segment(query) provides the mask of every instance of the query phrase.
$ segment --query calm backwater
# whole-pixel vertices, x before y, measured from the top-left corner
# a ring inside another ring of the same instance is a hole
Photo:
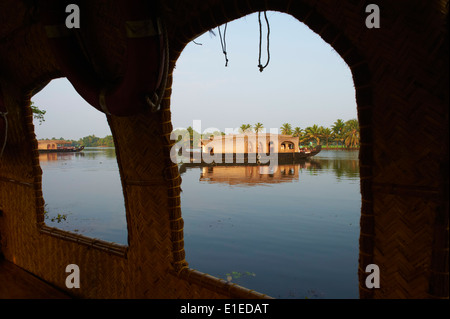
[[[182,179],[182,210],[185,223],[184,227],[186,258],[191,268],[228,280],[277,298],[358,298],[358,282],[357,275],[359,244],[359,222],[361,202],[359,183],[358,151],[331,151],[323,150],[317,156],[300,164],[290,165],[280,165],[270,172],[267,166],[262,168],[251,166],[180,167]],[[87,148],[82,153],[70,154],[40,154],[40,160],[43,171],[43,189],[48,215],[45,224],[88,236],[127,245],[127,236],[124,203],[114,148]],[[55,219],[58,213],[64,215],[66,219]]]

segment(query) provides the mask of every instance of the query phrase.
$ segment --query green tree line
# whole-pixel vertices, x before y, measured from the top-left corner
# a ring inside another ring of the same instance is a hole
[[[102,138],[98,137],[94,135],[89,135],[78,140],[74,140],[66,139],[62,137],[58,138],[53,137],[48,140],[61,140],[71,142],[73,146],[80,145],[82,145],[86,147],[114,147],[113,135],[108,135]]]
[[[108,135],[102,138],[98,137],[94,135],[90,135],[76,140],[67,140],[62,137],[58,138],[53,137],[49,140],[62,140],[66,141],[71,142],[73,146],[78,145],[82,145],[86,147],[114,147],[114,143],[112,135]],[[44,116],[46,113],[46,111],[41,109],[37,106],[31,100],[30,106],[33,116],[35,120],[39,121],[40,126],[45,120]]]
[[[306,128],[294,127],[289,123],[283,123],[280,129],[281,134],[299,137],[299,145],[322,145],[326,147],[359,148],[360,144],[360,135],[359,124],[356,118],[345,121],[341,119],[337,119],[331,127],[326,127],[315,124]],[[198,147],[202,138],[219,135],[225,135],[225,133],[218,131],[204,135],[195,131],[192,127],[188,127],[189,137],[186,132],[181,130],[175,130],[176,141],[184,140],[186,147],[193,148]],[[78,141],[70,140],[73,145],[83,145],[86,147],[114,147],[114,143],[112,135],[108,135],[103,138],[97,137],[94,134],[78,139]],[[253,132],[262,132],[265,126],[258,121],[255,125],[247,124],[242,124],[238,129],[240,133]],[[40,125],[45,121],[44,116],[46,111],[42,110],[31,102],[31,108],[35,119],[38,120]],[[61,141],[65,138],[59,138]]]
[[[294,127],[289,123],[283,123],[280,129],[280,133],[284,135],[291,135],[295,137],[299,137],[299,142],[300,146],[315,145],[321,145],[328,148],[359,148],[360,144],[360,138],[359,125],[357,119],[351,119],[346,121],[339,119],[335,121],[331,127],[326,127],[315,124],[306,128]],[[217,131],[205,134],[201,134],[190,127],[185,130],[174,130],[174,134],[176,142],[183,141],[186,148],[195,148],[199,146],[200,140],[214,136],[226,135],[224,132]],[[238,133],[248,133],[252,132],[259,133],[264,131],[264,125],[258,121],[255,125],[247,124],[242,124],[238,129]]]
[[[108,135],[102,138],[98,137],[94,135],[90,135],[79,139],[78,143],[85,146],[86,147],[114,147],[114,142],[113,137],[112,135]]]
[[[294,127],[289,123],[283,123],[280,129],[281,134],[286,135],[291,135],[295,137],[299,137],[299,145],[309,145],[313,144],[318,145],[322,145],[326,147],[359,148],[360,144],[360,135],[359,124],[356,118],[345,121],[341,119],[337,119],[331,127],[320,126],[316,124],[307,127],[303,129],[299,127]],[[259,132],[265,127],[259,122],[254,125],[246,124],[242,124],[240,128],[240,132]]]

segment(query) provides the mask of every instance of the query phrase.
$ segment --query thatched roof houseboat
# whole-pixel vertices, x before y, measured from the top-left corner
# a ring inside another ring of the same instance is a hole
[[[38,151],[42,153],[59,152],[78,152],[84,149],[84,146],[77,146],[79,147],[71,146],[66,146],[68,145],[72,145],[72,142],[63,140],[38,140]]]

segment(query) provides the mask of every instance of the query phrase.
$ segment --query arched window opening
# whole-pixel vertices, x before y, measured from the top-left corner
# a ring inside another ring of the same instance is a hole
[[[78,94],[67,79],[54,79],[46,87],[31,98],[33,107],[45,112],[40,118],[40,123],[35,115],[34,122],[35,131],[38,144],[39,162],[42,169],[42,192],[45,203],[44,210],[44,224],[49,227],[54,227],[72,234],[82,235],[127,246],[127,232],[123,194],[112,135],[104,115],[86,103]]]
[[[197,166],[180,163],[182,182],[181,206],[184,225],[186,260],[192,268],[278,298],[358,298],[358,250],[361,198],[359,185],[358,149],[340,151],[332,148],[343,145],[337,134],[333,141],[327,136],[328,150],[324,147],[318,155],[296,163],[255,166],[248,175],[250,166],[225,164],[218,165],[205,176]],[[219,128],[226,134],[257,125],[259,133],[263,123],[266,134],[271,128],[287,130],[281,134],[299,138],[297,145],[289,140],[271,140],[255,144],[266,153],[300,152],[299,145],[306,145],[301,154],[311,154],[317,145],[326,145],[323,129],[332,129],[338,120],[345,122],[357,118],[354,86],[350,70],[339,55],[317,35],[291,16],[276,12],[267,12],[270,23],[270,63],[261,73],[257,68],[259,37],[257,13],[229,23],[227,27],[227,66],[225,66],[219,39],[208,32],[187,45],[177,62],[174,77],[171,103],[172,119],[175,128],[192,126],[193,121],[201,121],[201,127],[193,128],[200,135],[210,127]],[[288,113],[290,123],[285,122]]]

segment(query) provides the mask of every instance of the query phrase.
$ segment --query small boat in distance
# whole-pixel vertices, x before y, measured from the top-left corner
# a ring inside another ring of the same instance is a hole
[[[72,142],[61,140],[38,140],[38,149],[39,153],[44,153],[65,152],[79,152],[83,150],[85,146],[67,146],[68,144],[72,144]]]

